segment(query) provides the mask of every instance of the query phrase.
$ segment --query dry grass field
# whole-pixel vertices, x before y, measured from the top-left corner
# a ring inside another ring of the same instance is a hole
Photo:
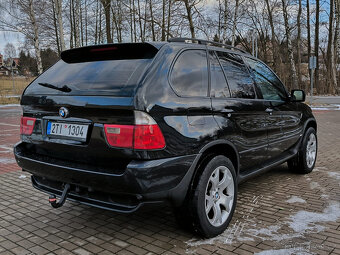
[[[20,97],[19,99],[18,95],[21,95],[23,91],[26,87],[34,78],[35,77],[14,77],[14,85],[11,77],[0,77],[0,104],[12,104],[19,103]]]

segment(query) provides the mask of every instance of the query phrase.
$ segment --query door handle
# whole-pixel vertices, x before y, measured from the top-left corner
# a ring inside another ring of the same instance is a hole
[[[225,108],[220,111],[223,113],[233,113],[234,111],[234,110],[227,108]]]
[[[264,111],[270,114],[271,116],[274,110],[272,108],[268,108]]]
[[[227,108],[225,108],[220,111],[225,114],[226,114],[228,118],[230,118],[232,113],[234,112],[234,110]]]

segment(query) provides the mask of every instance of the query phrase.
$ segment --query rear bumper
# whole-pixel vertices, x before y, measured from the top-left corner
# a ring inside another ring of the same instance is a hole
[[[32,181],[34,187],[51,194],[60,195],[63,188],[63,184],[67,183],[71,184],[71,190],[68,197],[73,200],[99,207],[117,211],[123,211],[130,212],[135,210],[144,203],[169,200],[175,203],[175,205],[180,204],[184,199],[194,171],[198,159],[198,155],[192,155],[146,161],[132,160],[123,172],[119,174],[113,170],[109,170],[101,171],[97,169],[82,165],[49,157],[34,154],[28,150],[24,143],[18,143],[14,149],[15,157],[19,166],[24,170],[33,174]]]

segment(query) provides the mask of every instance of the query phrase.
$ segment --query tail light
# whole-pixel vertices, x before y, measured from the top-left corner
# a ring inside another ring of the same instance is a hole
[[[115,147],[132,148],[133,146],[133,140],[134,126],[132,125],[111,125],[105,124],[104,127],[105,132],[107,140],[107,141],[111,146]]]
[[[143,112],[135,111],[135,125],[123,125],[105,124],[104,129],[107,141],[112,147],[129,148],[147,150],[161,149],[165,147],[165,142],[164,137],[158,125],[150,116]]]
[[[36,118],[28,117],[23,117],[22,115],[21,119],[20,128],[20,134],[27,135],[31,135],[33,131],[35,124]]]

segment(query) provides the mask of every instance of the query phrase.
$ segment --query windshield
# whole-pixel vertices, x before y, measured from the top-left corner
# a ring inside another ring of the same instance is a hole
[[[146,68],[153,59],[126,59],[122,60],[109,60],[89,62],[67,63],[62,60],[59,61],[40,76],[29,85],[25,92],[25,95],[47,95],[51,94],[84,95],[96,95],[101,94],[119,96],[132,96],[133,92]],[[39,85],[39,83],[45,83],[61,88],[66,85],[71,90],[68,94],[61,90]]]

